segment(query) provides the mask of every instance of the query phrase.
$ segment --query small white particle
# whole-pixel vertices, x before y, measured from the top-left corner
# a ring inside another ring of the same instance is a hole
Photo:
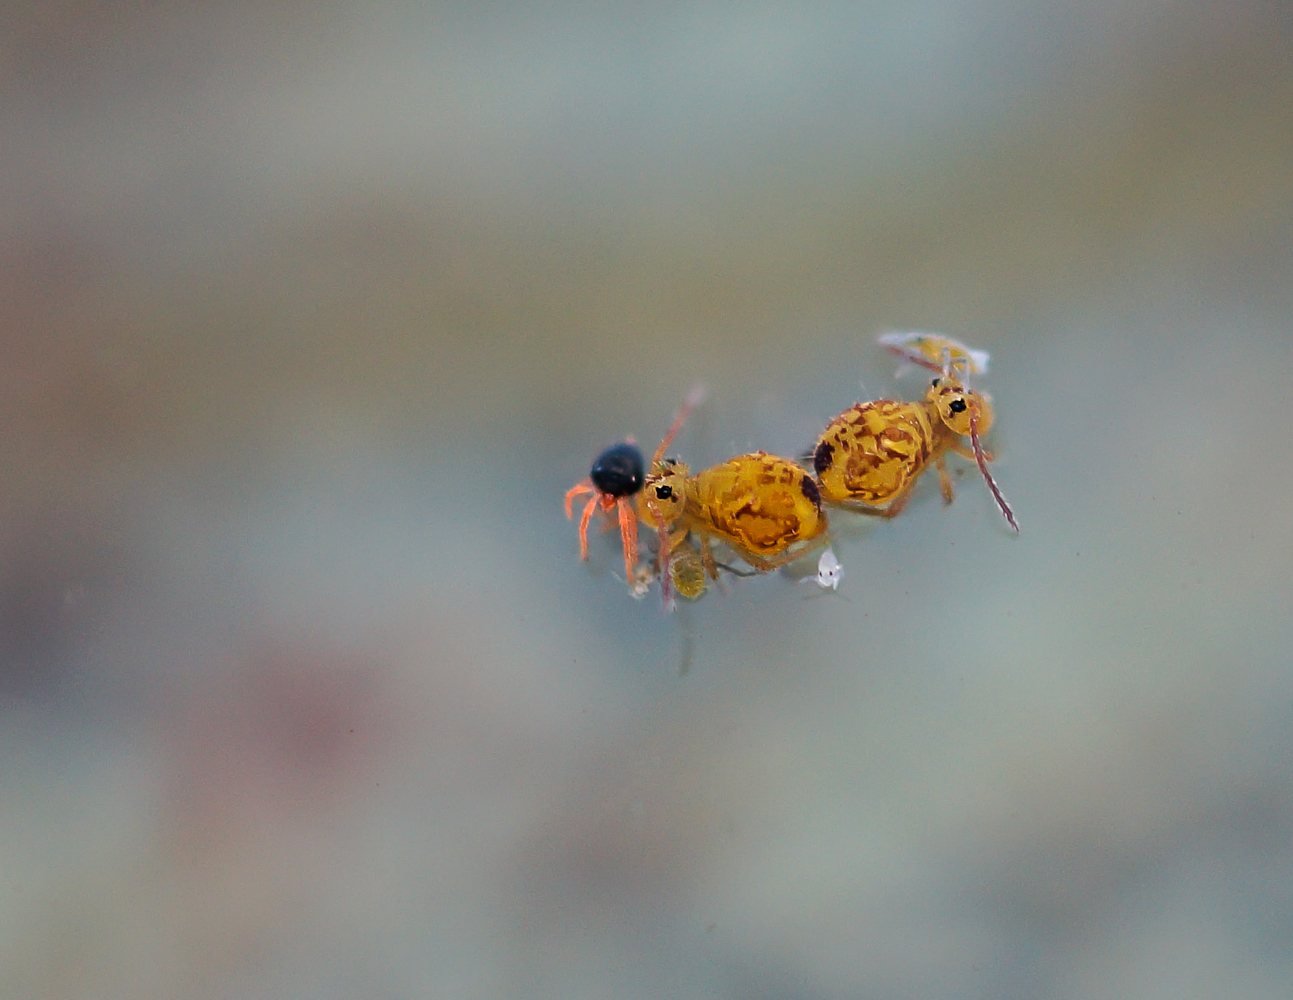
[[[822,590],[837,590],[845,575],[844,568],[831,548],[827,548],[820,556],[815,581]]]

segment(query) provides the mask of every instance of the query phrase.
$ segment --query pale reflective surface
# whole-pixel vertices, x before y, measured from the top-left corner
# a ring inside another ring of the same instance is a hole
[[[1293,94],[1289,22],[1276,5],[1180,3],[1011,5],[992,2],[727,12],[688,6],[421,11],[385,6],[106,15],[72,4],[7,15],[0,230],[5,475],[0,490],[0,876],[0,993],[7,997],[1216,997],[1286,997],[1293,930],[1290,431],[1281,390],[1293,365]],[[596,537],[587,568],[559,502],[601,448],[631,433],[649,450],[695,380],[711,389],[676,448],[696,468],[754,448],[796,456],[837,412],[864,396],[922,393],[873,341],[887,328],[941,330],[992,352],[995,472],[1023,527],[1014,538],[971,465],[956,459],[958,500],[944,510],[933,477],[892,524],[835,519],[839,591],[777,577],[738,582],[671,619],[624,592],[614,534]]]

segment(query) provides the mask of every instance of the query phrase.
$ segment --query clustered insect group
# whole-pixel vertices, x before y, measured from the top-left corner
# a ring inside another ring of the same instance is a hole
[[[587,529],[595,511],[601,509],[607,527],[619,521],[627,581],[636,597],[644,595],[657,578],[667,607],[672,605],[674,592],[692,600],[700,596],[723,568],[736,575],[768,572],[829,544],[827,506],[890,518],[901,512],[922,472],[932,465],[938,472],[943,498],[951,503],[954,488],[944,460],[948,450],[975,462],[1011,528],[1019,530],[1014,514],[987,467],[993,458],[980,441],[994,422],[990,396],[969,386],[969,378],[987,373],[989,355],[938,333],[887,333],[878,340],[904,363],[937,373],[921,402],[881,399],[854,404],[829,422],[811,452],[811,471],[788,459],[760,452],[740,455],[694,474],[687,465],[664,455],[703,393],[693,390],[647,465],[632,439],[609,447],[595,459],[588,477],[565,494],[566,518],[572,518],[574,498],[589,493],[579,526],[581,558],[588,559]],[[822,554],[816,579],[822,587],[836,587],[844,571],[828,547]],[[657,533],[658,545],[654,559],[639,565],[638,521]],[[750,567],[744,571],[716,561],[713,544],[719,543]]]

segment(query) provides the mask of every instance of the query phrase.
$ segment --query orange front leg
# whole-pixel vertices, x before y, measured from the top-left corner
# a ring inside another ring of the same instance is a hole
[[[587,561],[589,554],[587,536],[587,529],[593,513],[600,501],[600,497],[596,494],[588,500],[579,524],[580,554],[581,560]]]
[[[575,497],[587,493],[596,493],[595,489],[590,481],[586,480],[575,485],[565,494],[564,503],[565,514],[568,520],[573,517],[573,513],[572,504]]]
[[[637,515],[632,501],[627,497],[621,497],[616,502],[624,556],[626,581],[631,583],[633,579],[638,556]]]

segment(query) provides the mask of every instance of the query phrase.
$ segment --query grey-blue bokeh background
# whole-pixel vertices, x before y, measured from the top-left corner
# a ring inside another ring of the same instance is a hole
[[[0,455],[0,993],[12,998],[267,997],[1279,998],[1293,981],[1293,516],[1286,386],[1293,357],[1293,19],[1279,2],[944,2],[940,3],[158,5],[16,4],[0,17]],[[586,567],[559,501],[600,448],[629,434],[653,445],[692,383],[711,391],[676,446],[697,467],[754,447],[797,455],[831,416],[862,395],[919,394],[873,343],[893,327],[944,330],[993,352],[996,472],[1024,530],[1014,538],[966,463],[948,509],[931,481],[893,523],[834,522],[847,578],[837,595],[780,576],[740,582],[673,617],[625,594],[613,536],[598,536]]]

